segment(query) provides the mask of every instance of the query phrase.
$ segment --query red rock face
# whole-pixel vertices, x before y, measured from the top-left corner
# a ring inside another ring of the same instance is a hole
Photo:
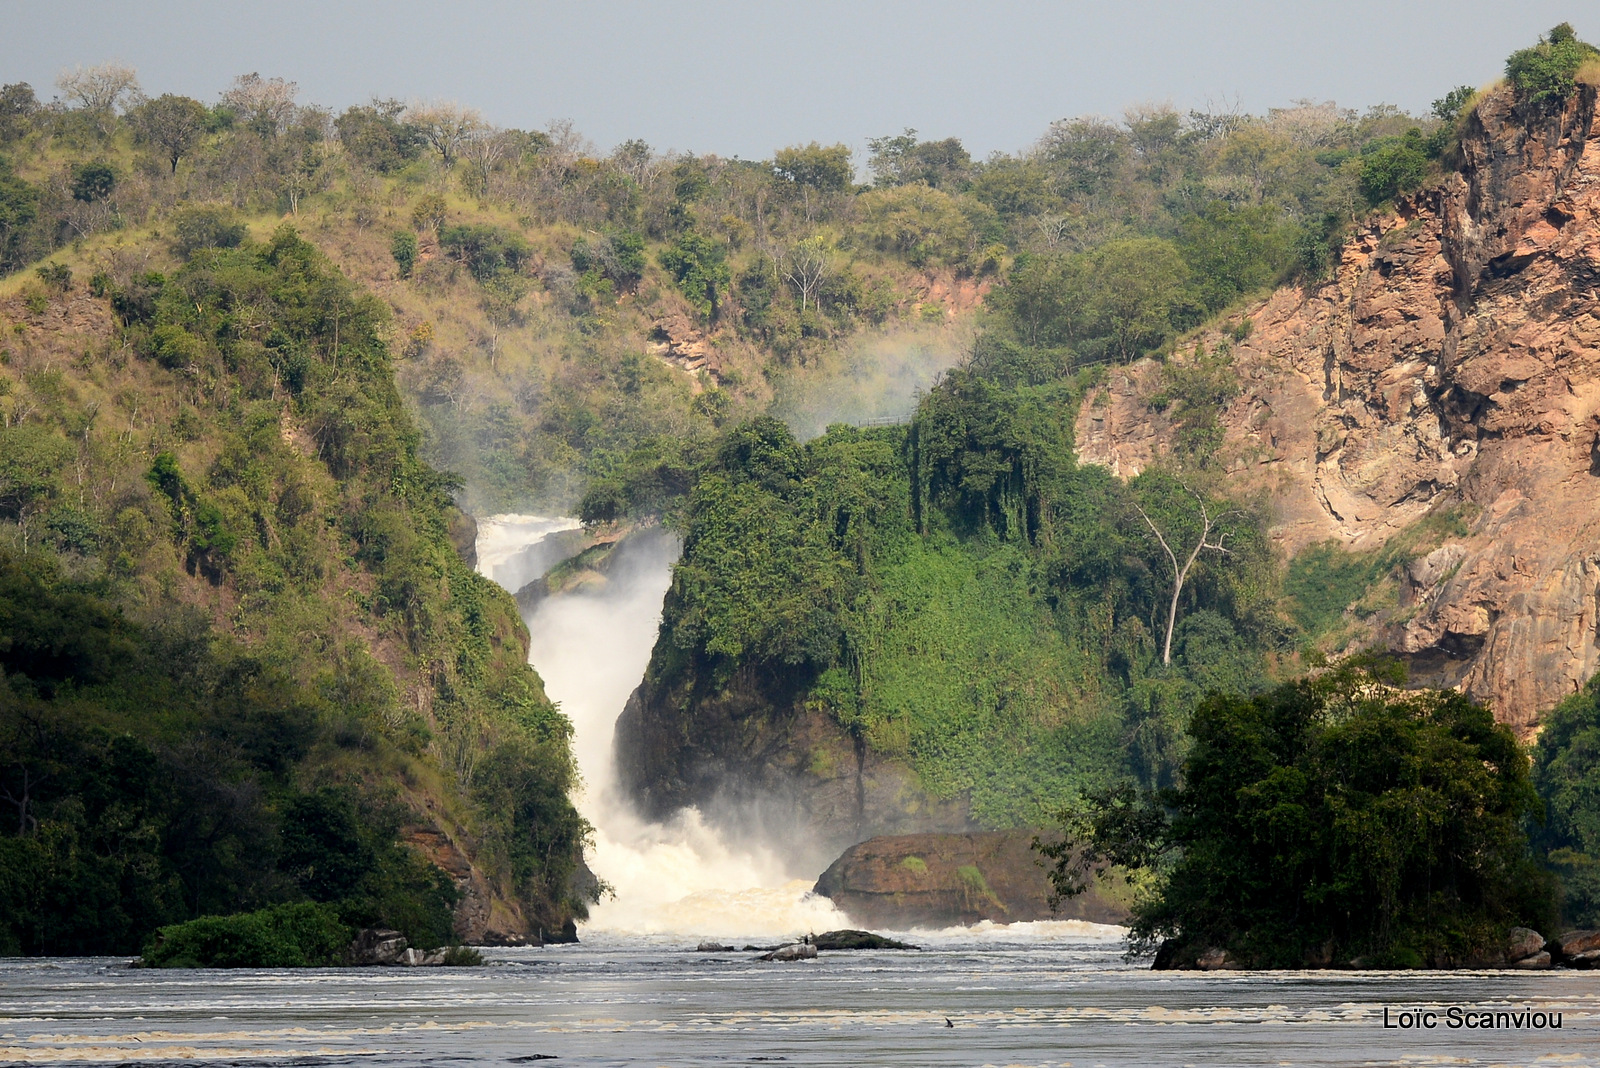
[[[1462,687],[1526,736],[1541,712],[1578,688],[1597,668],[1596,604],[1600,594],[1600,134],[1595,124],[1595,89],[1586,87],[1561,111],[1518,109],[1504,89],[1482,102],[1462,143],[1462,163],[1443,185],[1408,199],[1394,215],[1371,221],[1344,247],[1334,280],[1312,291],[1286,287],[1249,312],[1255,331],[1233,350],[1243,390],[1224,416],[1227,461],[1235,485],[1269,492],[1278,511],[1274,534],[1288,554],[1328,538],[1354,549],[1373,548],[1439,506],[1459,504],[1471,530],[1406,568],[1399,605],[1375,639],[1411,660],[1416,682]],[[1170,429],[1141,399],[1156,390],[1156,368],[1149,361],[1118,372],[1079,412],[1079,457],[1131,476],[1167,449]]]

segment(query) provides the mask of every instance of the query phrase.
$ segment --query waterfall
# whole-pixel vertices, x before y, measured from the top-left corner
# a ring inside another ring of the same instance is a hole
[[[809,893],[814,877],[797,879],[776,850],[730,845],[692,808],[661,824],[641,819],[616,783],[613,749],[615,722],[645,671],[660,625],[662,603],[680,547],[673,534],[657,529],[637,533],[620,543],[602,581],[581,583],[543,598],[524,615],[530,634],[530,661],[543,678],[547,692],[574,724],[574,750],[583,781],[573,801],[596,830],[586,861],[613,893],[593,908],[584,932],[722,938],[781,938],[849,926],[846,917],[828,900]],[[480,521],[477,548],[480,572],[513,592],[560,561],[545,539],[579,525],[572,519],[500,514]]]

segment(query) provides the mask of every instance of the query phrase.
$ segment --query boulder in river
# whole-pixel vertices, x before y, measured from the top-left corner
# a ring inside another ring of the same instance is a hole
[[[351,966],[382,966],[399,964],[408,952],[415,952],[408,949],[408,940],[397,931],[385,928],[369,928],[359,931],[346,952],[346,959]]]
[[[756,958],[761,961],[786,962],[814,959],[818,957],[818,951],[816,946],[807,942],[803,942],[779,947]]]
[[[1600,965],[1600,930],[1574,930],[1563,933],[1560,938],[1561,963],[1570,967],[1588,968]]]
[[[819,877],[815,892],[831,899],[855,922],[867,927],[904,930],[916,927],[944,927],[985,921],[1009,922],[1051,919],[1077,919],[1105,923],[1124,923],[1129,912],[1109,887],[1099,883],[1079,896],[1062,901],[1054,914],[1048,905],[1051,888],[1038,854],[1031,849],[1033,831],[939,833],[874,837],[850,847]]]
[[[1546,939],[1536,931],[1523,927],[1513,927],[1509,933],[1506,945],[1506,960],[1513,964],[1532,957],[1540,953],[1545,949]]]
[[[730,952],[734,951],[734,946],[722,944],[711,941],[703,941],[697,945],[696,952]]]
[[[834,951],[876,949],[903,950],[916,950],[917,946],[861,930],[846,929],[824,933],[813,937],[811,941],[819,950]]]

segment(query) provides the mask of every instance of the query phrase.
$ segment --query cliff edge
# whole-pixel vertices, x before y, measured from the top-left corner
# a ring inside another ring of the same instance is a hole
[[[1408,659],[1418,684],[1461,687],[1524,735],[1533,731],[1538,713],[1576,690],[1597,668],[1596,605],[1600,595],[1600,164],[1594,88],[1585,86],[1559,110],[1520,104],[1504,89],[1487,92],[1464,129],[1459,168],[1440,185],[1402,200],[1394,214],[1367,221],[1342,249],[1333,280],[1314,288],[1286,287],[1246,312],[1254,328],[1232,351],[1242,390],[1222,415],[1226,462],[1235,489],[1269,493],[1276,509],[1275,537],[1287,555],[1330,539],[1351,550],[1372,550],[1435,509],[1456,506],[1469,531],[1403,567],[1397,606],[1374,619],[1369,640]],[[1075,432],[1079,458],[1130,476],[1157,458],[1171,443],[1170,425],[1147,402],[1160,388],[1159,366],[1148,360],[1119,370],[1081,407]]]

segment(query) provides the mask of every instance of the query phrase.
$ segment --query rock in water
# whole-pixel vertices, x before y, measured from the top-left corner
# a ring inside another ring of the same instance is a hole
[[[381,928],[367,928],[359,932],[346,952],[347,962],[353,966],[383,966],[401,963],[406,954],[418,952],[408,949],[408,940],[397,931]]]
[[[809,943],[798,943],[780,947],[756,959],[763,961],[786,962],[814,959],[818,957],[818,951],[816,946]]]
[[[1590,968],[1600,964],[1600,931],[1592,930],[1576,930],[1566,932],[1560,937],[1561,962],[1568,967]]]
[[[1127,918],[1127,910],[1103,894],[1098,886],[1061,904],[1058,914],[1049,910],[1050,883],[1031,846],[1032,831],[880,836],[851,846],[819,877],[815,892],[832,900],[855,922],[864,926],[904,930],[914,927],[940,927],[984,921],[1011,922],[1059,918],[1118,924]]]
[[[734,946],[708,941],[697,944],[696,952],[730,952],[734,951]]]
[[[1506,946],[1506,958],[1508,962],[1515,963],[1534,956],[1544,950],[1546,939],[1537,932],[1525,927],[1513,927],[1509,934]]]
[[[812,942],[818,950],[834,951],[872,949],[913,950],[919,947],[862,930],[839,930],[825,933],[814,937]]]

